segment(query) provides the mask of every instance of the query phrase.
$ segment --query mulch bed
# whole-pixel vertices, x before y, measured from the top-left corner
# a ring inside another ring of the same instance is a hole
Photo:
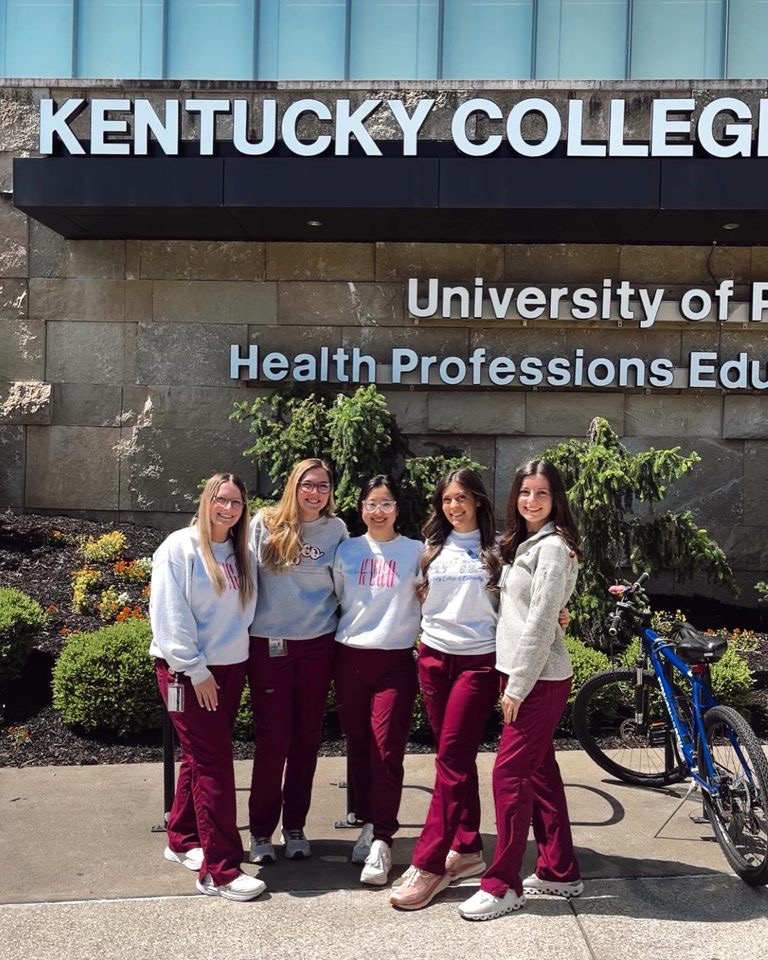
[[[70,764],[129,763],[162,760],[161,735],[144,743],[119,743],[88,737],[67,728],[51,705],[50,677],[53,666],[68,633],[95,630],[105,625],[96,614],[73,612],[71,604],[71,572],[84,565],[79,544],[84,537],[97,537],[106,532],[121,530],[128,539],[127,559],[151,556],[168,532],[127,524],[107,524],[60,516],[21,515],[8,511],[0,513],[0,586],[21,589],[50,611],[50,623],[38,640],[21,678],[0,694],[0,766]],[[768,731],[768,636],[757,650],[748,655],[748,662],[757,675],[753,724],[765,735]],[[329,729],[320,754],[344,755],[344,743],[337,731]],[[247,759],[251,754],[251,743],[236,743],[236,758]],[[409,752],[424,752],[431,749],[430,743],[412,743]],[[564,739],[558,743],[561,748],[578,748],[576,741]],[[752,624],[742,616],[740,626],[761,626],[761,615]],[[489,739],[483,749],[494,750],[497,742]],[[111,585],[109,571],[104,569],[104,586]],[[707,627],[699,615],[698,627]]]

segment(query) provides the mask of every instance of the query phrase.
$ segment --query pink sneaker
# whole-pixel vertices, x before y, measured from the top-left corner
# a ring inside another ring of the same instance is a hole
[[[441,875],[433,874],[411,865],[400,879],[399,885],[393,888],[390,894],[390,903],[395,907],[406,910],[418,910],[428,905],[434,897],[448,886],[451,882],[451,876],[447,872]]]
[[[445,870],[450,876],[452,882],[462,879],[481,875],[487,868],[481,851],[464,854],[452,849],[448,853],[445,863]]]

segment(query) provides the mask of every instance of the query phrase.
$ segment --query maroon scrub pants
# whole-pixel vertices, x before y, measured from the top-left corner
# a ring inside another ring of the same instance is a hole
[[[270,656],[268,638],[251,636],[248,673],[254,728],[254,759],[249,806],[250,831],[254,837],[272,837],[281,816],[284,831],[304,828],[310,804],[312,787],[331,677],[334,652],[334,633],[304,640],[285,640],[285,655]]]
[[[246,663],[208,667],[218,685],[218,708],[212,712],[199,706],[190,680],[186,676],[176,675],[184,687],[184,711],[169,713],[182,748],[182,757],[175,795],[167,826],[168,846],[177,853],[202,846],[204,858],[200,874],[201,879],[209,872],[216,886],[229,883],[240,874],[243,848],[237,825],[235,781],[233,761],[232,731],[245,681]],[[155,664],[158,683],[163,700],[167,703],[167,687],[172,678],[166,662],[158,659]]]
[[[356,815],[359,820],[374,825],[373,838],[384,841],[391,846],[393,836],[399,827],[398,814],[401,799],[404,773],[403,762],[417,688],[416,668],[412,648],[391,650],[358,648],[337,643],[334,674],[339,717],[347,742],[348,773],[351,781]]]
[[[481,816],[476,758],[488,718],[499,697],[500,676],[495,668],[496,652],[473,655],[445,654],[422,643],[419,649],[418,671],[423,701],[437,744],[435,785],[425,824],[413,852],[412,863],[420,869],[440,875],[445,872],[445,860],[450,848],[464,854],[483,850],[480,829]]]
[[[493,861],[481,880],[480,888],[495,896],[502,897],[510,887],[519,895],[523,892],[520,871],[531,822],[538,850],[536,873],[541,879],[559,882],[570,882],[580,879],[579,868],[575,858],[568,809],[560,771],[555,758],[553,736],[569,696],[572,680],[568,679],[553,681],[539,680],[521,705],[515,722],[504,725],[493,773],[493,787],[497,826],[497,842]]]

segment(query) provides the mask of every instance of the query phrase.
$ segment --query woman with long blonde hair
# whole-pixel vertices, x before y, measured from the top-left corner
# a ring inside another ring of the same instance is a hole
[[[259,510],[252,525],[251,541],[258,558],[258,602],[251,629],[248,675],[254,726],[254,762],[249,808],[251,838],[250,859],[256,863],[275,862],[272,836],[282,816],[282,835],[287,859],[301,859],[311,856],[311,847],[304,833],[332,670],[338,606],[332,572],[337,545],[349,535],[344,522],[334,516],[333,477],[330,466],[319,458],[308,458],[294,465],[277,505]]]
[[[256,605],[255,556],[249,544],[249,510],[244,481],[229,473],[217,473],[207,480],[193,525],[171,534],[155,552],[152,569],[150,615],[153,637],[149,652],[156,658],[158,684],[183,750],[175,797],[168,821],[166,859],[198,872],[197,889],[203,894],[234,900],[251,900],[265,890],[263,881],[241,872],[242,845],[237,825],[232,730],[244,685],[249,646],[248,630]]]

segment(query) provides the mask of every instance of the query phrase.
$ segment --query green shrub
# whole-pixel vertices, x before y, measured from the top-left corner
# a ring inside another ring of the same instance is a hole
[[[40,604],[19,590],[11,588],[0,588],[0,685],[4,685],[18,677],[32,648],[36,635],[46,625],[48,618]]]
[[[240,704],[235,721],[233,735],[234,740],[247,742],[253,740],[252,719],[252,711],[248,684],[246,683],[241,696]]]
[[[420,689],[416,696],[410,730],[410,739],[422,743],[429,743],[433,738],[432,731],[423,702]]]
[[[566,634],[564,641],[572,662],[573,676],[570,703],[584,684],[588,680],[597,673],[610,668],[611,664],[606,654],[587,645],[581,640]]]
[[[150,626],[147,620],[128,620],[88,633],[70,634],[53,671],[53,704],[66,724],[79,727],[86,731],[110,732],[122,738],[140,735],[159,728],[161,724],[161,702],[156,685],[153,660],[148,653],[151,635]]]

